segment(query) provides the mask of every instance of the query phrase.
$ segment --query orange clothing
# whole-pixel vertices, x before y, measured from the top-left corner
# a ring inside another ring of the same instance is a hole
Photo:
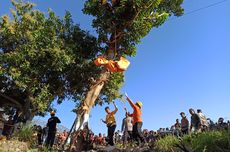
[[[98,58],[94,60],[94,64],[98,66],[104,66],[106,67],[108,71],[113,72],[124,72],[129,67],[130,63],[126,58],[122,57],[121,56],[119,61],[108,60],[103,57],[104,56],[99,56]]]
[[[133,124],[137,123],[138,122],[142,122],[142,118],[141,117],[142,113],[140,108],[135,104],[132,102],[131,101],[131,105],[133,109],[134,110],[132,114],[129,114],[129,116],[133,117]]]

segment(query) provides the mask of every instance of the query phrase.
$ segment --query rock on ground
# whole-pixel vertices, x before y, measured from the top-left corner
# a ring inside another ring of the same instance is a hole
[[[0,141],[0,152],[26,152],[28,151],[28,147],[27,143],[14,140],[7,140],[3,141]]]

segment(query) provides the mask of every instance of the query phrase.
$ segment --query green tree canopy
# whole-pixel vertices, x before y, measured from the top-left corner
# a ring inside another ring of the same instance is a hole
[[[181,5],[184,0],[103,0],[87,0],[83,9],[83,13],[94,16],[92,25],[96,30],[98,35],[94,36],[83,30],[71,20],[71,15],[68,11],[62,19],[56,16],[54,12],[50,10],[46,14],[34,9],[34,4],[17,2],[13,1],[12,3],[15,9],[11,10],[12,18],[7,15],[3,16],[0,21],[0,89],[1,93],[19,102],[25,111],[36,114],[49,110],[51,104],[56,98],[60,104],[66,98],[70,98],[76,101],[84,101],[93,84],[101,78],[103,68],[95,66],[92,61],[99,55],[103,55],[107,58],[116,60],[121,56],[134,56],[136,53],[136,46],[144,36],[148,34],[150,30],[163,24],[170,15],[179,16],[183,14],[183,9]],[[119,91],[124,81],[124,73],[111,73],[103,88],[99,91],[99,95],[95,97],[96,101],[95,104],[101,104],[112,101],[120,96]]]
[[[183,14],[183,9],[181,6],[183,0],[121,0],[104,0],[100,1],[92,0],[87,0],[84,7],[83,12],[90,15],[94,16],[94,21],[93,19],[92,25],[96,30],[98,34],[98,41],[103,47],[106,54],[112,45],[116,50],[115,55],[127,55],[132,56],[136,54],[136,46],[144,36],[146,36],[154,27],[158,27],[164,23],[168,17],[172,15],[179,16]]]

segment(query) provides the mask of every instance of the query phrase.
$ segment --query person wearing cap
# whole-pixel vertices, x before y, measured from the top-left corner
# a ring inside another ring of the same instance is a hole
[[[141,110],[142,106],[142,102],[138,101],[137,101],[135,105],[134,102],[126,95],[127,100],[133,109],[133,113],[131,115],[126,109],[126,111],[128,115],[129,116],[133,118],[133,139],[136,140],[136,141],[138,145],[140,144],[139,141],[142,141],[140,142],[145,143],[145,140],[141,130],[143,122],[141,116],[142,118],[142,112]]]
[[[186,117],[184,112],[181,112],[180,114],[182,118],[181,121],[181,131],[183,135],[186,134],[188,134],[189,128],[189,122],[187,118]]]
[[[115,103],[113,102],[115,109],[114,111],[110,111],[109,107],[106,107],[105,110],[107,114],[106,116],[106,120],[101,119],[101,121],[105,123],[107,125],[108,131],[108,143],[110,146],[114,146],[114,143],[113,138],[116,127],[116,124],[115,115],[118,110],[118,109]]]
[[[57,123],[61,123],[60,119],[59,118],[55,116],[55,112],[53,111],[50,113],[51,117],[52,118],[49,118],[47,123],[48,131],[48,135],[46,141],[46,147],[51,148],[52,148],[52,147],[54,143],[56,133],[57,129],[56,126],[57,128]]]

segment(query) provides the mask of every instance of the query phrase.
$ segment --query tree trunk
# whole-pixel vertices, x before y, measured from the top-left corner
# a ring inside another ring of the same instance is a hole
[[[23,115],[26,122],[31,122],[35,115],[36,111],[33,111],[31,104],[32,106],[32,101],[35,99],[32,97],[33,96],[29,94],[26,100],[25,101],[22,112],[23,112]]]
[[[78,117],[77,122],[75,127],[75,131],[78,131],[79,129],[83,129],[87,126],[88,126],[89,115],[91,110],[95,103],[95,102],[99,95],[104,85],[106,80],[107,80],[109,76],[109,72],[102,72],[98,80],[92,84],[92,85],[88,91],[86,95],[86,96],[85,100],[84,100],[79,108],[77,114],[78,112]]]
[[[75,127],[75,131],[73,134],[72,140],[70,144],[70,146],[71,150],[74,146],[75,144],[75,151],[76,149],[79,150],[84,150],[79,147],[82,147],[82,140],[84,139],[79,138],[80,132],[84,129],[88,129],[88,126],[89,116],[92,108],[95,104],[95,102],[99,95],[104,85],[110,74],[109,72],[102,72],[100,75],[100,76],[92,85],[87,92],[85,100],[83,101],[77,111],[77,121]],[[77,143],[75,143],[76,141],[77,139]]]

